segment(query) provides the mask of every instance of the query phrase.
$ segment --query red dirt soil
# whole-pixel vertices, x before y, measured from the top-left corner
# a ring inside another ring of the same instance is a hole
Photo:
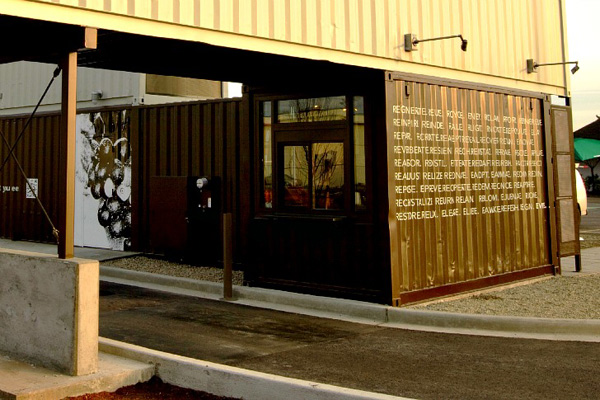
[[[217,396],[208,393],[174,386],[163,382],[158,377],[153,377],[150,381],[122,388],[113,393],[105,392],[84,395],[76,397],[68,397],[69,400],[166,400],[190,400],[194,399],[207,400],[235,400],[234,398]]]

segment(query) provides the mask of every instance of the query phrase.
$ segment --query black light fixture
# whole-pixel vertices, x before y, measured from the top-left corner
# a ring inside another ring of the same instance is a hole
[[[537,63],[532,59],[527,59],[527,73],[533,73],[537,72],[537,68],[541,66],[560,65],[575,64],[575,66],[571,69],[571,73],[574,74],[579,70],[578,61],[556,62],[558,63],[540,63],[542,64]]]
[[[416,46],[418,43],[430,41],[450,39],[451,38],[460,38],[461,42],[461,50],[466,52],[468,42],[461,34],[448,36],[438,37],[427,39],[419,39],[414,35],[410,33],[404,35],[404,45],[405,51],[409,51],[408,52],[416,50]]]

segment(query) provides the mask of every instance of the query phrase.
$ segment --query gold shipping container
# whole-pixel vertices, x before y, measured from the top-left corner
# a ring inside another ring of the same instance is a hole
[[[389,218],[391,242],[392,296],[397,304],[428,297],[425,292],[434,290],[438,295],[452,292],[451,285],[513,274],[527,270],[526,276],[551,272],[549,217],[544,121],[542,115],[543,99],[488,91],[398,80],[391,80],[388,84],[388,172],[390,209]]]

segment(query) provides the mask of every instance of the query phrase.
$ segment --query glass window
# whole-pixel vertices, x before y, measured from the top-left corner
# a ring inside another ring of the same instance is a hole
[[[313,209],[339,210],[343,209],[344,203],[344,148],[343,143],[313,143],[312,147],[313,197]]]
[[[364,112],[364,99],[360,96],[353,97],[353,118],[354,148],[354,181],[355,189],[354,198],[355,210],[366,209],[366,170],[365,147],[365,135]]]
[[[308,162],[310,158],[310,153],[309,146],[283,146],[283,173],[282,186],[284,190],[283,202],[286,207],[300,207],[309,208],[309,173]]]
[[[283,191],[283,204],[287,207],[298,207],[319,210],[342,210],[344,205],[344,145],[340,142],[329,143],[325,142],[319,142],[308,145],[283,145],[283,175],[280,180]]]
[[[281,210],[303,212],[331,210],[365,210],[368,205],[367,193],[364,97],[360,96],[335,96],[263,101],[259,105],[260,132],[262,136],[259,148],[261,152],[261,206],[267,209],[279,208]],[[343,121],[349,119],[350,123],[311,124],[315,122]],[[284,125],[291,122],[298,125]]]
[[[261,102],[261,109],[263,137],[263,178],[264,176],[263,185],[263,196],[262,203],[267,208],[272,208],[273,179],[272,154],[272,135],[271,112],[271,101]]]
[[[302,99],[282,100],[277,102],[278,106],[277,108],[278,112],[277,123],[294,123],[313,122],[336,121],[341,121],[346,120],[346,96],[336,96],[334,97],[306,98]]]

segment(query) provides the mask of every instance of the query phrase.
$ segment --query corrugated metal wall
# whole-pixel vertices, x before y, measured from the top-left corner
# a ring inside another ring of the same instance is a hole
[[[184,78],[172,76],[166,76],[147,74],[145,92],[148,94],[171,96],[176,96],[200,99],[214,99],[223,97],[222,82],[218,81],[205,80],[189,78]]]
[[[234,243],[235,261],[238,261],[240,246],[246,242],[250,195],[249,137],[242,128],[242,100],[197,102],[174,105],[138,107],[131,108],[130,136],[133,162],[132,204],[133,244],[135,250],[148,250],[150,217],[149,210],[149,190],[150,178],[156,176],[174,176],[203,175],[222,178],[222,210],[232,212],[235,229]],[[39,180],[40,197],[55,224],[57,216],[55,210],[58,200],[55,184],[58,173],[58,146],[60,115],[34,117],[17,149],[17,155],[28,176]],[[25,199],[25,183],[12,159],[0,172],[0,237],[50,242],[54,241],[51,230],[34,199]],[[25,121],[25,117],[0,119],[0,128],[10,143],[14,142]],[[9,153],[3,142],[0,146],[0,160],[4,160]],[[105,115],[119,115],[116,108]]]
[[[137,217],[134,213],[134,231],[139,232],[139,237],[134,237],[134,247],[144,250],[149,248],[150,216],[149,212],[150,182],[151,177],[186,176],[199,176],[220,177],[222,184],[222,210],[233,213],[233,222],[236,227],[234,242],[234,254],[238,254],[240,241],[246,241],[246,221],[248,221],[250,191],[249,139],[242,127],[243,110],[241,100],[230,100],[136,108],[132,109],[132,136],[134,152],[134,187],[133,208],[138,211]]]
[[[537,74],[526,74],[525,59],[533,58],[542,62],[563,61],[563,26],[561,22],[562,0],[301,0],[163,0],[159,1],[135,0],[36,0],[41,2],[65,5],[206,29],[211,31],[240,34],[245,40],[252,37],[282,42],[275,51],[297,55],[297,47],[285,48],[284,42],[363,55],[375,56],[383,60],[414,62],[433,65],[445,69],[460,70],[553,85],[566,86],[563,67],[545,68]],[[416,34],[420,39],[462,33],[469,41],[469,51],[465,54],[459,50],[458,39],[419,44],[420,51],[408,53],[403,48],[403,36],[407,33]],[[383,69],[392,69],[389,64],[378,66],[377,60],[356,58],[349,63]],[[254,50],[265,51],[264,44],[256,43]],[[203,36],[203,40],[211,41],[216,39]],[[236,46],[236,39],[232,39],[231,46]],[[332,59],[320,53],[323,59]]]
[[[34,118],[18,144],[15,153],[28,178],[37,178],[39,191],[38,195],[55,225],[57,222],[58,191],[56,189],[56,179],[58,175],[59,143],[59,135],[60,117],[56,115]],[[0,172],[0,236],[10,238],[49,242],[54,241],[51,227],[35,199],[26,198],[26,180],[20,173],[14,160],[10,158]],[[14,144],[27,119],[21,118],[0,119],[0,128],[9,143]],[[9,149],[0,138],[0,167],[9,154]]]
[[[400,298],[402,293],[480,279],[550,265],[549,222],[542,103],[539,99],[421,83],[394,81],[388,106],[388,152],[389,172],[391,252],[394,298]]]

